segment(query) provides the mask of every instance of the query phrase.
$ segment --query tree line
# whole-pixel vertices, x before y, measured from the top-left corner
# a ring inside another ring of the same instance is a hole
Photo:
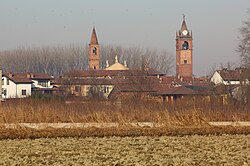
[[[79,69],[88,69],[88,64],[89,50],[88,46],[81,46],[72,45],[68,46],[44,47],[39,48],[25,47],[21,47],[16,49],[4,51],[0,51],[0,61],[1,69],[5,72],[22,73],[27,72],[40,73],[44,73],[56,76],[58,76],[70,70]],[[107,59],[110,65],[114,63],[114,59],[116,55],[118,56],[121,64],[125,60],[126,60],[128,67],[132,69],[136,69],[140,68],[143,63],[147,62],[149,67],[168,74],[172,72],[172,70],[174,63],[174,58],[171,54],[164,50],[160,51],[156,49],[137,47],[129,47],[125,48],[121,46],[115,46],[107,45],[105,46],[101,46],[101,50],[100,67],[105,69],[106,61]]]

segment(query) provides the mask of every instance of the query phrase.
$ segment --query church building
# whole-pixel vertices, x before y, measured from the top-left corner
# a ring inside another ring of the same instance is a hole
[[[91,37],[89,47],[89,70],[102,70],[100,67],[100,59],[101,61],[100,54],[100,44],[98,42],[97,36],[95,28],[93,28]],[[106,68],[104,70],[128,70],[129,68],[127,66],[126,61],[124,61],[124,64],[119,63],[118,58],[117,54],[115,57],[115,63],[111,65],[110,66],[108,60],[106,60]]]

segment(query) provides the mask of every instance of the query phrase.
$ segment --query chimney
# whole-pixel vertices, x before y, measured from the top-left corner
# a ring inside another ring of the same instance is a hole
[[[162,78],[159,78],[159,83],[162,83]]]
[[[34,78],[34,74],[30,73],[27,73],[27,78]]]
[[[12,78],[13,76],[12,72],[11,72],[8,74],[9,78]]]

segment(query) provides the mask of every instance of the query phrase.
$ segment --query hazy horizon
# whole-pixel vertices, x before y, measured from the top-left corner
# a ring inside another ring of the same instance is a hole
[[[250,0],[242,0],[238,1],[230,0],[222,0],[218,1],[214,0],[206,1],[192,0],[186,1],[184,0],[180,1],[158,0],[154,1],[146,0],[131,0],[123,1],[119,0],[93,1],[76,0],[72,1],[62,0],[55,0],[51,1],[47,0],[40,1],[24,0],[20,1],[16,0],[1,0],[0,13],[1,26],[0,29],[0,51],[12,49],[19,47],[36,47],[66,45],[85,45],[89,43],[92,29],[94,25],[97,31],[98,39],[101,45],[120,45],[124,47],[137,46],[145,48],[149,47],[152,48],[163,49],[175,56],[175,32],[180,29],[182,18],[182,14],[185,14],[188,28],[193,31],[194,55],[194,75],[205,75],[214,67],[219,68],[221,63],[225,64],[228,62],[239,63],[239,56],[236,50],[238,42],[239,29],[247,17],[246,11],[250,4]]]

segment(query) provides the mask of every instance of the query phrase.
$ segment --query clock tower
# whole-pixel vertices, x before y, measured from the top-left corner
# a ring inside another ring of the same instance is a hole
[[[193,42],[192,32],[189,30],[188,29],[186,24],[185,15],[183,15],[183,19],[182,23],[181,28],[182,29],[177,32],[176,33],[176,76],[179,77],[192,77],[193,75],[193,45],[192,40]]]
[[[93,29],[90,42],[89,47],[89,70],[99,70],[100,58],[100,46],[98,42],[96,32],[94,27]]]

